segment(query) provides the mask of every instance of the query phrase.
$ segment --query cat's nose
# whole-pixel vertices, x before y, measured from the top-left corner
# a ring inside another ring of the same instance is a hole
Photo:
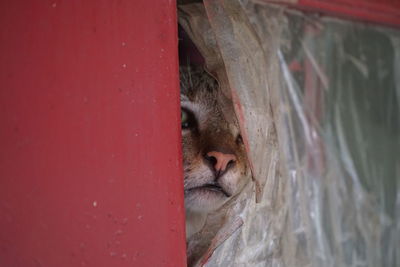
[[[236,161],[236,156],[233,154],[229,154],[216,151],[210,151],[212,152],[208,152],[205,156],[205,159],[209,162],[214,169],[217,174],[218,177],[230,167],[233,166]]]

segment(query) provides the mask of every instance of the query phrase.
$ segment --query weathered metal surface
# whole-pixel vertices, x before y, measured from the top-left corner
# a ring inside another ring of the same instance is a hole
[[[0,266],[105,266],[186,266],[184,224],[183,191],[181,160],[179,91],[175,1],[74,1],[21,1],[2,1],[0,5],[0,85]]]

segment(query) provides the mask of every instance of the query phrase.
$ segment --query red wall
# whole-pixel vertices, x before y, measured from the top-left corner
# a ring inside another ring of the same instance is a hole
[[[97,0],[19,0],[0,2],[0,252],[0,266],[171,266],[185,266],[184,218],[179,124],[180,120],[176,20],[175,1],[121,0],[117,1]]]

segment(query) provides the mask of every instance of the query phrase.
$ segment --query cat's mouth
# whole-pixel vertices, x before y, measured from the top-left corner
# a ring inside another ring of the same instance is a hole
[[[203,190],[208,191],[219,193],[220,193],[227,197],[231,197],[231,195],[227,192],[217,183],[210,183],[199,186],[191,188],[186,191],[199,191]]]

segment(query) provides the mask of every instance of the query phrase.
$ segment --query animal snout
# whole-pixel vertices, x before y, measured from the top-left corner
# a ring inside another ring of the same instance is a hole
[[[236,160],[237,160],[235,155],[233,154],[224,153],[216,151],[210,151],[204,156],[205,160],[209,163],[215,173],[216,177],[217,178],[227,171],[227,170],[235,164]]]

